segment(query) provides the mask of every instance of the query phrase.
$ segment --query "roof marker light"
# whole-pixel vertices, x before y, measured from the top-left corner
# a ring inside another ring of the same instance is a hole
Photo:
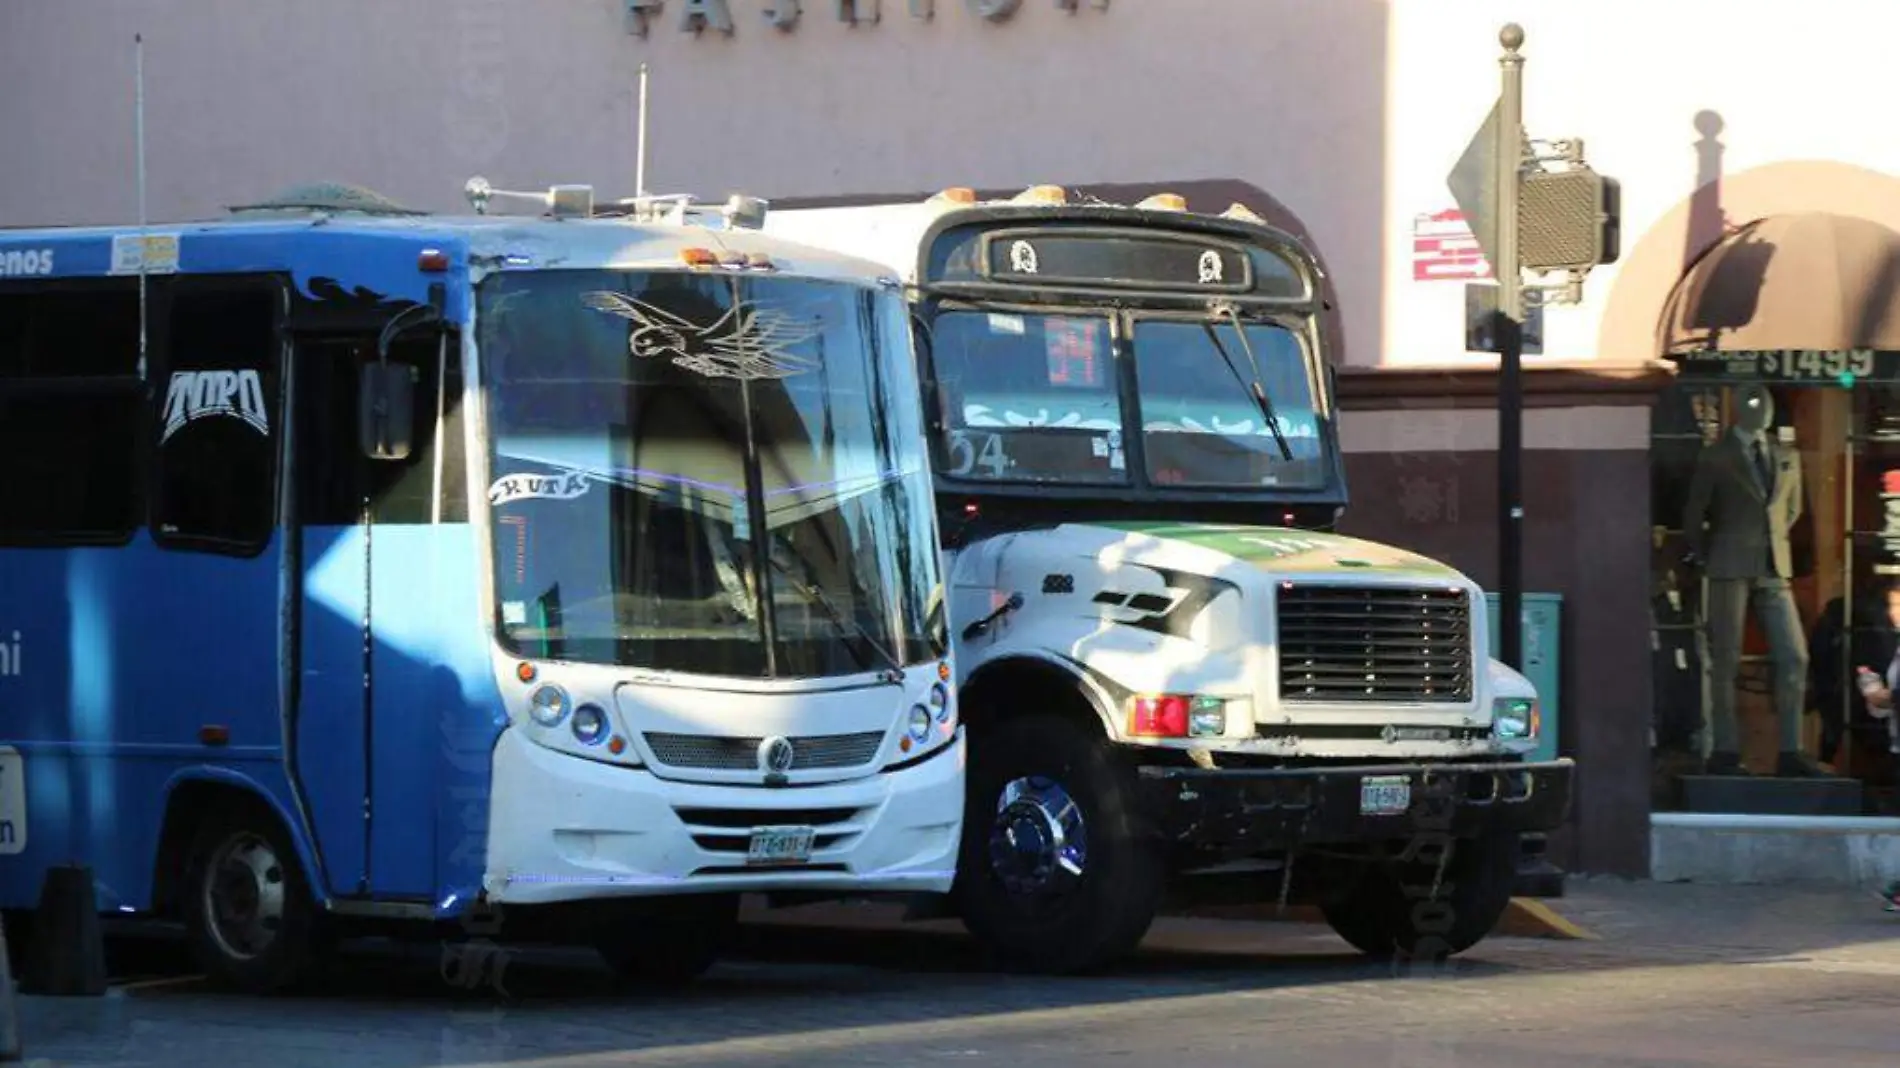
[[[1254,223],[1264,224],[1266,220],[1243,204],[1236,202],[1231,205],[1222,213],[1220,217]]]
[[[1067,201],[1066,191],[1059,185],[1036,185],[1025,190],[1011,200],[1015,204],[1066,205]]]
[[[971,205],[976,203],[977,199],[974,189],[966,187],[951,187],[940,191],[928,199],[932,202],[941,202]]]
[[[705,248],[693,247],[681,249],[680,254],[681,261],[692,266],[712,266],[718,263],[719,258],[712,250]]]
[[[1179,194],[1168,192],[1162,192],[1150,196],[1139,202],[1136,206],[1140,209],[1163,211],[1185,212],[1188,207],[1186,199]]]

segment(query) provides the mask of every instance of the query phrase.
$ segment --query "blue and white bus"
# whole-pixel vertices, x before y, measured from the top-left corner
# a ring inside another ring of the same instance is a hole
[[[630,978],[683,980],[709,965],[744,893],[942,893],[951,886],[963,808],[964,744],[955,709],[936,522],[906,301],[887,269],[763,236],[748,199],[708,217],[680,201],[569,210],[577,187],[560,187],[539,217],[408,214],[369,193],[321,187],[197,225],[0,231],[0,908],[32,909],[52,868],[88,867],[100,911],[181,919],[207,973],[248,990],[293,984],[333,941],[371,924],[449,922],[504,910],[530,930],[577,933]]]

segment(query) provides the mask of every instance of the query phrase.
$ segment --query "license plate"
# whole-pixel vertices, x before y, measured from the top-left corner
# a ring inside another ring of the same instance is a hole
[[[750,836],[747,858],[747,865],[773,866],[806,864],[810,860],[816,830],[810,827],[763,827],[753,829]]]
[[[1362,779],[1360,809],[1361,815],[1393,815],[1402,814],[1409,810],[1411,797],[1411,782],[1408,776],[1375,776]]]

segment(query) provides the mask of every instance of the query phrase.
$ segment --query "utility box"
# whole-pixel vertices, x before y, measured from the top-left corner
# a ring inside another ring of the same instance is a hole
[[[1522,625],[1521,647],[1524,661],[1521,671],[1536,689],[1542,711],[1542,723],[1536,750],[1527,759],[1545,761],[1557,759],[1560,715],[1561,594],[1525,593],[1521,595]],[[1499,597],[1494,593],[1486,593],[1490,646],[1489,655],[1496,658],[1500,650]]]

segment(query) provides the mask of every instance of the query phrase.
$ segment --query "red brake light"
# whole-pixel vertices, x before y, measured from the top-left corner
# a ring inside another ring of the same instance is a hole
[[[422,250],[418,257],[418,269],[423,272],[438,273],[447,271],[450,265],[448,253],[440,250],[431,248]]]
[[[1155,737],[1187,737],[1189,727],[1189,698],[1181,695],[1158,695],[1132,698],[1129,716],[1129,732],[1130,736]]]

